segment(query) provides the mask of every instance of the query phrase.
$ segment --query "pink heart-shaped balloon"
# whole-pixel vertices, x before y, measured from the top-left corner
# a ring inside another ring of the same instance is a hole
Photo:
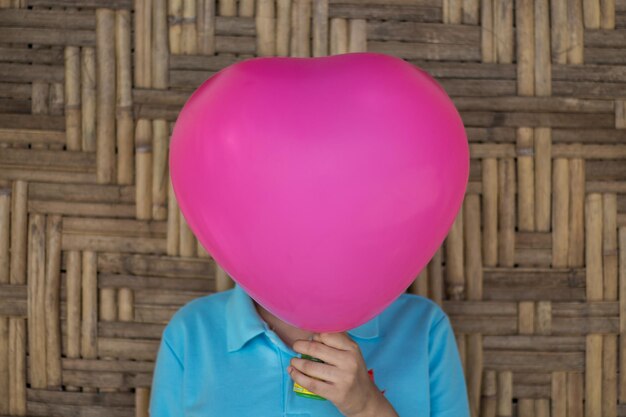
[[[379,53],[350,53],[316,58],[261,57],[244,60],[224,68],[204,82],[187,101],[177,118],[170,144],[170,174],[177,201],[190,228],[213,258],[250,296],[279,318],[293,325],[313,332],[336,332],[350,330],[373,318],[404,292],[442,244],[461,206],[469,176],[469,151],[463,123],[451,99],[428,73],[397,57]]]

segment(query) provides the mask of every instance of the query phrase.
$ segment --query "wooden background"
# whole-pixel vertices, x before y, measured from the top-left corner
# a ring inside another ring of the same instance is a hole
[[[63,416],[146,416],[154,361],[163,325],[182,304],[196,297],[229,288],[233,283],[206,253],[185,224],[174,199],[167,172],[168,140],[176,115],[191,92],[216,71],[239,60],[255,56],[318,56],[359,51],[376,51],[398,56],[431,72],[453,99],[467,127],[472,158],[470,181],[464,205],[442,248],[410,289],[439,301],[452,319],[465,367],[473,416],[626,417],[626,0],[231,0],[48,0],[0,1],[0,15],[0,415]]]

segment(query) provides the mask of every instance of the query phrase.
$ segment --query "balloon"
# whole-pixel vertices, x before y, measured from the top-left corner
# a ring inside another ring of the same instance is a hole
[[[469,150],[463,123],[451,99],[428,73],[396,56],[364,52],[311,58],[277,57],[256,57],[237,62],[212,75],[190,96],[178,116],[171,138],[169,160],[171,182],[182,214],[198,240],[220,266],[257,302],[285,322],[311,332],[341,332],[357,327],[375,317],[406,290],[442,244],[462,204],[469,174]]]

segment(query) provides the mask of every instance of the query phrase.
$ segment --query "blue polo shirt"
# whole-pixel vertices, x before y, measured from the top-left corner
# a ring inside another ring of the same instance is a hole
[[[192,300],[177,311],[164,329],[153,376],[149,409],[151,417],[197,416],[210,417],[338,417],[343,416],[331,401],[322,401],[299,396],[293,390],[293,381],[286,370],[291,358],[300,355],[285,344],[256,311],[252,299],[237,283],[234,288]],[[469,417],[468,397],[460,358],[449,318],[437,304],[425,297],[404,293],[373,319],[346,332],[360,347],[368,369],[372,369],[375,385],[382,390],[400,417]]]

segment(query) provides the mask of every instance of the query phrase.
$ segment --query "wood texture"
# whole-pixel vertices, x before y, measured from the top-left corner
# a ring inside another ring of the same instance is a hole
[[[152,370],[163,326],[180,306],[197,297],[231,288],[234,283],[198,242],[179,211],[167,170],[168,144],[174,121],[190,94],[207,78],[234,62],[256,56],[314,57],[367,50],[395,55],[430,72],[452,98],[464,122],[470,147],[470,177],[465,201],[445,241],[407,291],[429,297],[442,306],[451,318],[463,363],[473,417],[626,417],[626,0],[114,0],[0,0],[0,416],[147,416]]]

